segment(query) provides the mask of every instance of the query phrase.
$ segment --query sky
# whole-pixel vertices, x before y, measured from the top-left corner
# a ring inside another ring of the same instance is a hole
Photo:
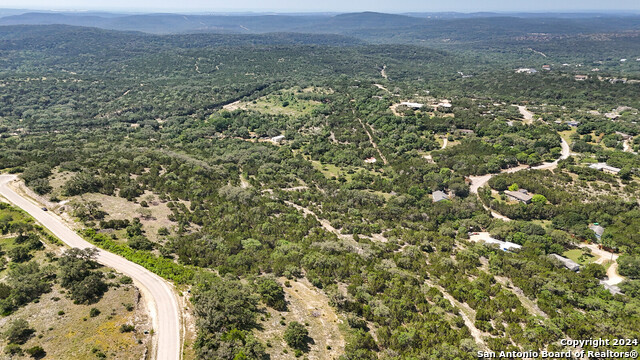
[[[281,12],[336,12],[375,11],[396,13],[409,12],[437,12],[448,11],[467,12],[490,11],[521,11],[534,12],[557,11],[607,11],[630,10],[634,12],[640,12],[640,0],[477,0],[325,0],[319,1],[297,0],[170,0],[0,0],[0,8],[52,10],[112,10],[142,12],[158,12],[162,11],[183,12],[238,12],[247,11],[262,12],[266,11]]]

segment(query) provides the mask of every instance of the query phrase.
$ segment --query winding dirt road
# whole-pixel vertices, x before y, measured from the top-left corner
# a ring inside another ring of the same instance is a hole
[[[594,244],[588,244],[582,243],[578,245],[581,248],[589,248],[591,251],[591,253],[599,257],[599,259],[595,261],[595,263],[604,265],[604,262],[609,261],[614,261],[607,270],[607,280],[604,280],[604,283],[611,285],[616,285],[620,283],[625,280],[624,277],[620,276],[617,271],[618,265],[617,260],[619,256],[618,254],[614,254],[605,250],[598,248],[598,246]]]
[[[465,324],[469,330],[471,335],[474,339],[476,343],[482,350],[486,351],[489,349],[483,337],[483,332],[476,327],[474,322],[475,320],[475,311],[466,304],[460,303],[441,286],[436,284],[429,280],[425,280],[425,282],[428,286],[433,287],[440,291],[444,298],[449,301],[452,306],[460,310],[459,314],[463,320]]]
[[[561,139],[561,149],[562,147],[561,156],[553,162],[548,162],[531,168],[535,170],[552,170],[556,168],[560,160],[567,159],[570,155],[570,148],[568,143],[563,139]],[[471,179],[470,190],[471,193],[477,193],[478,189],[486,184],[495,174],[487,174],[480,176],[469,176],[470,181]],[[526,165],[522,165],[513,168],[503,169],[500,173],[512,173],[530,168],[530,167]]]
[[[381,76],[386,79],[388,80],[388,75],[386,74],[386,70],[387,66],[385,65],[383,65],[383,68],[381,70]]]
[[[527,124],[532,124],[533,122],[533,118],[534,114],[531,111],[527,110],[526,106],[514,105],[515,106],[516,106],[523,117],[524,119],[524,123]]]
[[[607,260],[613,260],[613,264],[610,265],[607,271],[607,275],[608,279],[603,282],[609,285],[616,285],[624,281],[623,277],[619,275],[617,271],[618,265],[617,261],[618,255],[599,249],[595,244],[580,244],[579,247],[591,249],[592,253],[600,257],[596,262],[600,264]],[[557,166],[559,161],[567,158],[571,155],[569,144],[562,138],[561,143],[562,150],[560,158],[552,162],[545,163],[531,168],[538,170],[554,170]],[[479,188],[485,185],[495,174],[487,174],[480,176],[470,176],[471,183],[469,192],[477,194]],[[483,204],[483,206],[486,210],[490,211],[493,217],[506,221],[511,221],[511,219],[503,215],[493,211]],[[522,165],[520,166],[503,170],[502,173],[511,173],[523,170],[530,167]]]
[[[180,310],[176,296],[171,286],[162,278],[142,267],[119,256],[103,250],[98,249],[97,262],[112,268],[132,278],[135,284],[143,293],[148,303],[153,322],[155,359],[160,360],[179,360],[181,356],[181,335]],[[28,213],[68,246],[82,249],[94,247],[68,227],[60,218],[50,212],[42,210],[40,206],[28,199],[17,193],[8,185],[18,178],[14,175],[0,175],[0,194],[11,203],[19,207]]]
[[[633,150],[630,144],[630,140],[624,140],[623,143],[623,151],[625,152],[629,152],[635,154],[637,154],[637,152],[633,151]]]

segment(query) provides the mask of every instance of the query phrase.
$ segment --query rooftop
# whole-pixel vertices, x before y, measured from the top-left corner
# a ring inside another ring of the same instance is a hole
[[[598,238],[602,236],[604,232],[604,228],[601,226],[597,224],[593,224],[588,227],[596,234],[596,235]]]
[[[493,238],[488,238],[490,239],[484,239],[485,244],[497,244],[500,248],[501,250],[506,251],[514,249],[519,249],[523,247],[521,245],[510,242],[498,240]]]
[[[508,191],[510,190],[505,191],[505,194],[521,201],[528,202],[532,200],[532,197],[526,190],[522,189],[521,190],[515,191]]]
[[[516,70],[516,73],[528,73],[530,74],[537,73],[537,70],[532,68],[520,68]]]
[[[609,165],[605,163],[597,163],[589,165],[589,169],[590,168],[602,171],[607,171],[611,172],[616,173],[620,172],[621,169]]]
[[[432,192],[433,202],[437,202],[445,200],[449,200],[449,196],[444,192],[439,190],[437,191]]]
[[[580,265],[575,262],[574,261],[556,254],[550,254],[550,257],[552,257],[556,259],[561,262],[563,266],[564,266],[568,269],[573,271],[577,271],[580,269]]]
[[[412,108],[421,108],[425,105],[424,104],[412,102],[401,102],[400,105],[403,105]]]

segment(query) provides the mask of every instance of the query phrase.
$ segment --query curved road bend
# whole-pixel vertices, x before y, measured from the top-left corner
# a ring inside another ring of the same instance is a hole
[[[538,170],[554,170],[557,166],[559,161],[566,159],[570,156],[570,148],[568,143],[563,139],[561,139],[561,156],[553,162],[548,162],[537,166],[531,167],[531,169]],[[471,179],[470,190],[471,193],[477,193],[478,189],[486,184],[495,174],[487,174],[480,176],[469,176],[470,181]],[[500,173],[512,173],[523,170],[529,169],[530,167],[526,165],[522,165],[513,168],[503,169]]]
[[[607,271],[608,280],[604,282],[610,285],[616,285],[623,281],[623,277],[619,275],[617,271],[618,265],[617,261],[618,255],[599,249],[595,244],[579,244],[579,248],[590,248],[593,253],[600,257],[596,262],[601,264],[606,260],[613,260]],[[552,162],[545,163],[531,168],[532,169],[543,170],[554,170],[557,166],[559,161],[566,159],[571,155],[569,144],[562,138],[561,143],[562,150],[560,158]],[[470,176],[471,181],[470,192],[477,194],[479,188],[485,185],[495,174],[488,174],[480,176]],[[503,215],[496,213],[483,204],[483,206],[486,210],[490,211],[493,217],[498,218],[504,221],[511,221],[511,219]],[[511,173],[523,170],[528,168],[528,166],[521,166],[503,170],[502,173],[506,172]]]
[[[180,313],[177,299],[170,285],[164,280],[141,266],[112,253],[99,249],[96,261],[102,264],[112,268],[132,278],[136,284],[141,289],[152,304],[149,309],[153,319],[153,328],[156,335],[156,341],[155,358],[159,360],[179,360],[181,356],[181,336]],[[48,212],[43,211],[40,207],[13,191],[7,184],[18,178],[14,175],[0,175],[0,194],[10,202],[23,209],[67,245],[82,249],[94,247],[65,225],[60,219]]]

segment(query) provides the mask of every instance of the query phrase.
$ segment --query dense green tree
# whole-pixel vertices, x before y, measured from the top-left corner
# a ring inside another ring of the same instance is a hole
[[[308,342],[310,342],[309,335],[308,331],[304,325],[295,321],[293,321],[288,324],[283,336],[284,339],[290,347],[299,350],[308,350]]]
[[[257,281],[257,291],[261,296],[263,301],[269,306],[277,310],[282,311],[286,310],[287,306],[286,305],[285,295],[281,285],[273,278],[262,278]]]
[[[9,327],[5,331],[4,335],[7,340],[11,343],[19,344],[23,344],[35,333],[34,329],[30,327],[29,323],[23,319],[15,319],[9,323]]]

